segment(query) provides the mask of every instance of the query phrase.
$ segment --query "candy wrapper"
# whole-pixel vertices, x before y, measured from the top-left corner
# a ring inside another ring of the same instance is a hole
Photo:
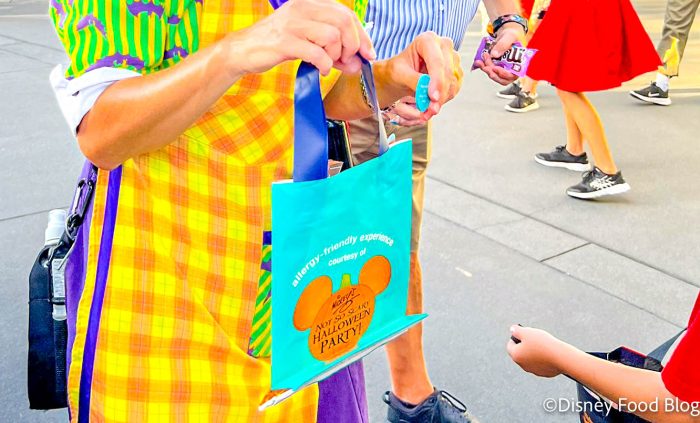
[[[537,51],[536,49],[528,49],[517,42],[513,44],[512,48],[507,51],[499,58],[493,60],[494,64],[505,69],[519,77],[525,77],[530,62]],[[482,53],[489,53],[495,42],[494,38],[488,36],[483,38],[477,50],[474,61],[478,60],[482,60]],[[477,69],[476,65],[472,65],[472,70]]]

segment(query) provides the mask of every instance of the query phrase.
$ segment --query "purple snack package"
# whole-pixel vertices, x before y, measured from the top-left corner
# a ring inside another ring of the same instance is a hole
[[[531,60],[537,51],[536,49],[530,49],[523,47],[521,43],[517,42],[513,44],[512,48],[507,51],[499,58],[493,60],[495,65],[503,68],[519,77],[524,77],[526,73]],[[477,50],[474,60],[482,60],[482,53],[489,53],[495,42],[494,38],[488,36],[483,38]],[[472,70],[477,69],[476,65],[472,65]]]

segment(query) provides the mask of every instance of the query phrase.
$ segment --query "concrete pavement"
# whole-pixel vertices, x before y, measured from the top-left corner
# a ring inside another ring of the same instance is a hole
[[[622,344],[647,352],[683,326],[700,285],[700,227],[697,223],[700,210],[700,153],[696,147],[700,112],[700,37],[696,30],[689,43],[680,78],[674,81],[673,106],[666,108],[638,104],[623,91],[647,83],[653,76],[644,76],[619,90],[591,95],[604,120],[617,161],[634,190],[626,196],[597,202],[581,202],[566,197],[563,189],[579,180],[579,174],[540,167],[531,160],[534,153],[564,142],[564,125],[558,101],[551,87],[541,88],[541,110],[523,115],[508,114],[494,94],[497,87],[477,72],[468,75],[459,97],[437,118],[433,161],[428,182],[422,252],[426,285],[426,309],[431,315],[425,326],[427,354],[433,382],[463,400],[485,422],[574,422],[572,414],[545,414],[541,405],[546,398],[574,398],[575,388],[567,379],[540,380],[520,372],[503,352],[509,325],[516,322],[543,327],[587,350],[608,350]],[[65,421],[65,412],[29,412],[25,398],[27,273],[42,242],[47,210],[68,205],[82,160],[55,104],[46,78],[53,64],[66,59],[44,14],[45,1],[0,2],[0,221],[0,290],[0,346],[0,421]],[[378,351],[365,360],[372,422],[381,422],[385,409],[379,397],[389,386],[384,354]],[[665,1],[635,0],[635,4],[654,41],[658,39]],[[464,63],[468,66],[479,39],[473,26],[462,49]]]
[[[633,189],[628,195],[594,202],[579,201],[566,197],[564,190],[580,180],[579,173],[542,167],[531,160],[534,154],[565,142],[564,120],[554,89],[541,86],[539,111],[517,115],[502,110],[505,102],[494,95],[498,87],[477,72],[466,76],[461,94],[436,117],[434,150],[426,193],[426,219],[421,252],[425,266],[426,307],[431,316],[426,323],[426,349],[433,383],[463,399],[484,422],[574,422],[575,415],[544,413],[542,403],[546,398],[574,398],[575,386],[566,379],[540,380],[518,371],[504,353],[508,325],[518,323],[542,327],[586,350],[605,351],[624,344],[647,352],[685,325],[700,285],[700,227],[697,223],[700,215],[700,152],[697,147],[698,114],[700,110],[700,38],[696,27],[686,50],[681,77],[672,81],[674,105],[666,108],[638,103],[625,92],[648,84],[654,74],[643,75],[618,89],[589,96],[602,116],[616,160]],[[660,38],[665,1],[633,1],[654,42]],[[388,372],[382,355],[376,354],[367,359],[370,398],[378,398],[387,387]],[[474,24],[461,50],[464,65],[469,66],[480,37]],[[374,399],[371,421],[380,421],[385,409]]]

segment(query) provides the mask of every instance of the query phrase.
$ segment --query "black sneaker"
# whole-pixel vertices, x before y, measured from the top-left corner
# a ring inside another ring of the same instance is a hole
[[[524,113],[538,109],[539,105],[536,100],[536,97],[527,92],[521,91],[510,103],[505,106],[505,110],[516,113]]]
[[[550,167],[559,167],[581,172],[590,170],[590,165],[587,159],[587,155],[585,152],[577,157],[573,155],[566,150],[566,146],[556,146],[552,152],[548,153],[539,153],[535,155],[535,161],[540,164]]]
[[[655,82],[652,82],[649,86],[635,91],[630,91],[630,95],[642,101],[649,103],[666,106],[672,104],[669,94],[669,90],[664,90],[657,86]]]
[[[446,391],[439,391],[436,389],[428,398],[418,405],[410,406],[400,400],[390,392],[385,393],[383,399],[388,406],[387,423],[479,423],[477,419],[468,411],[465,405]]]
[[[508,99],[514,99],[521,91],[521,87],[519,81],[515,81],[507,86],[502,90],[497,92],[497,96],[501,98]]]
[[[596,167],[591,171],[584,173],[582,181],[578,184],[567,189],[566,193],[570,196],[581,199],[595,199],[603,196],[620,194],[628,191],[632,188],[625,181],[620,171],[613,175],[609,175],[601,171],[599,168]]]

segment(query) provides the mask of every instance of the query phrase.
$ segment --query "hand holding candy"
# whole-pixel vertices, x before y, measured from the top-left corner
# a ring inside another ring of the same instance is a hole
[[[526,371],[542,377],[555,377],[562,373],[561,366],[559,366],[559,359],[565,355],[562,351],[566,345],[561,341],[543,330],[519,326],[511,326],[511,339],[508,341],[507,350],[513,361]]]
[[[502,54],[496,50],[497,39],[485,36],[482,40],[476,53],[472,70],[479,68],[488,74],[490,78],[504,85],[511,82],[519,77],[525,76],[530,62],[537,50],[524,48],[521,43],[517,42],[513,43],[509,50]],[[494,59],[493,54],[499,53]]]

